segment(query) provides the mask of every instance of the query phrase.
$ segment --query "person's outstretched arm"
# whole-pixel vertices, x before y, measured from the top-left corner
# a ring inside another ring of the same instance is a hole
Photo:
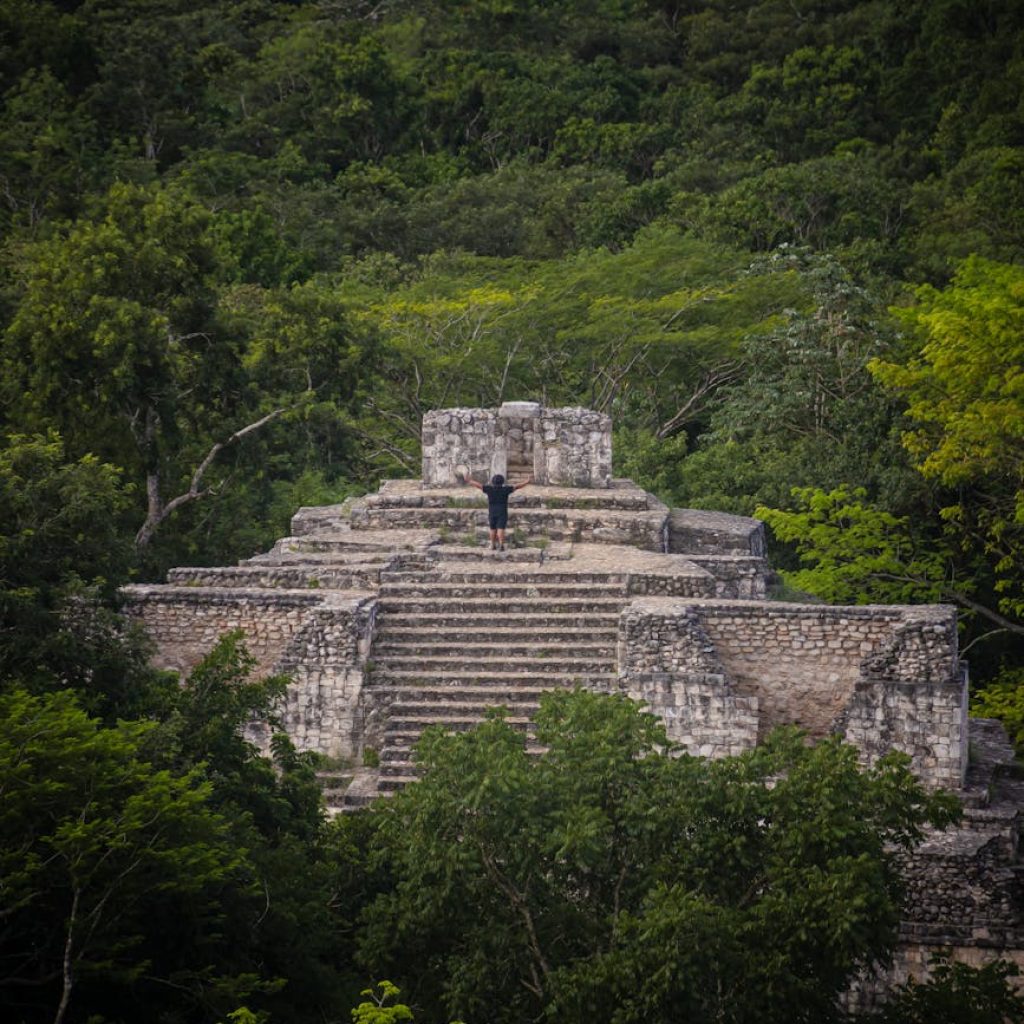
[[[467,476],[463,478],[463,482],[472,486],[482,491],[484,485],[472,478]]]
[[[527,480],[520,484],[513,487],[514,492],[515,491],[523,488],[534,482],[532,475]]]

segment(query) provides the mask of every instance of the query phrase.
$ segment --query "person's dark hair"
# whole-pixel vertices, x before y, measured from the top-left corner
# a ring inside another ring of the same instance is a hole
[[[504,476],[501,474],[495,474],[492,478],[492,484],[496,486],[501,486],[504,484],[505,480]]]

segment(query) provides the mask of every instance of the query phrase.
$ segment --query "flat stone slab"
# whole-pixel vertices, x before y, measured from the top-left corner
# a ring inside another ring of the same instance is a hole
[[[339,523],[315,514],[321,511],[316,508],[301,509],[292,520],[293,537],[279,539],[276,547],[291,541],[300,544],[305,541],[313,543],[319,540],[330,540],[341,546],[347,542],[364,549],[374,547],[381,551],[422,550],[440,541],[441,537],[439,531],[426,528],[408,527],[393,529],[365,529],[353,530],[347,521]]]
[[[759,556],[765,556],[764,524],[758,519],[714,511],[672,508],[669,518],[669,549],[695,554],[720,555],[729,552]]]
[[[552,544],[545,548],[531,546],[514,548],[509,546],[504,552],[492,550],[488,541],[471,545],[441,544],[432,547],[429,552],[430,558],[440,563],[460,563],[460,567],[464,568],[466,563],[473,565],[497,562],[538,565],[549,558],[567,559],[571,553],[571,544],[558,544],[559,554],[553,555],[550,550],[557,545]]]
[[[626,574],[635,573],[705,578],[711,575],[682,555],[668,555],[624,545],[585,543],[571,544],[571,555],[568,566],[563,562],[550,565],[547,560],[538,567],[538,572],[552,572],[563,573],[567,571],[621,573]]]
[[[549,501],[552,508],[597,507],[626,507],[639,509],[668,510],[659,500],[627,479],[613,479],[608,488],[578,488],[532,484],[510,497],[510,505],[532,501],[539,504]],[[377,493],[358,500],[379,499],[379,504],[386,507],[392,501],[400,505],[412,505],[419,500],[437,503],[447,500],[460,503],[486,505],[486,498],[472,486],[445,485],[427,486],[417,479],[396,479],[384,481]]]
[[[376,589],[379,585],[380,573],[389,563],[378,563],[337,565],[296,561],[289,564],[252,564],[230,567],[176,567],[168,571],[167,584],[180,587],[303,589],[327,589],[339,591],[349,590]]]
[[[360,590],[345,590],[252,587],[182,586],[167,584],[133,584],[122,587],[120,592],[127,598],[129,604],[145,602],[172,603],[191,603],[207,605],[224,604],[240,604],[252,601],[264,601],[269,590],[273,589],[273,599],[276,605],[317,605],[334,609],[356,609],[369,599],[377,599],[376,591]]]
[[[642,602],[645,608],[659,612],[671,612],[677,606],[694,606],[721,611],[735,610],[741,614],[750,610],[760,610],[773,615],[806,615],[837,621],[841,624],[861,620],[884,620],[894,622],[929,621],[939,626],[947,622],[951,613],[951,605],[838,605],[717,598],[701,598],[697,600],[669,596],[665,597],[634,597],[634,603]]]

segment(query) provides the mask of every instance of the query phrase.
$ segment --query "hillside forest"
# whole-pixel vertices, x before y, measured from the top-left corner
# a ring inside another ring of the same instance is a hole
[[[601,409],[615,422],[616,470],[674,505],[759,515],[770,528],[777,597],[850,603],[943,601],[959,607],[975,713],[1000,717],[1024,754],[1024,6],[1012,0],[0,0],[0,895],[0,1007],[16,1021],[313,1022],[470,1021],[829,1021],[848,978],[892,949],[899,894],[887,852],[956,811],[919,790],[898,759],[862,775],[840,744],[809,750],[789,735],[725,766],[664,757],[655,725],[633,708],[580,695],[545,707],[550,754],[532,763],[500,720],[469,737],[432,737],[421,755],[435,770],[388,808],[323,822],[313,760],[279,737],[267,759],[239,739],[240,724],[271,711],[284,680],[254,680],[245,647],[229,636],[184,685],[147,667],[145,643],[118,616],[117,587],[161,578],[170,565],[227,564],[267,548],[297,508],[372,491],[383,478],[418,475],[420,418],[427,409],[528,400]],[[997,1020],[1012,1012],[1001,973],[949,969],[894,1002],[887,1021]],[[850,803],[831,851],[801,824]],[[974,1002],[978,1017],[940,1015],[954,997]],[[687,850],[670,841],[684,818],[694,826]],[[783,824],[768,838],[755,825],[771,813]]]

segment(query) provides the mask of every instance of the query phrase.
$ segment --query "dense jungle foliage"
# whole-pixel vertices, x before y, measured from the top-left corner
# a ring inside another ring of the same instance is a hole
[[[575,791],[560,792],[552,765],[528,767],[499,723],[476,739],[431,746],[440,781],[380,811],[324,826],[311,761],[279,739],[273,766],[237,739],[238,724],[269,709],[282,681],[247,681],[246,653],[230,638],[183,688],[146,668],[145,648],[116,617],[116,588],[128,579],[158,579],[170,564],[223,564],[267,547],[297,507],[369,491],[384,477],[417,473],[420,415],[429,408],[528,399],[604,409],[616,422],[617,469],[674,504],[759,514],[770,524],[788,588],[838,602],[945,600],[960,606],[979,712],[1001,716],[1024,750],[1024,6],[1001,0],[0,0],[0,1004],[18,1020],[344,1021],[365,985],[387,972],[423,1020],[673,1020],[823,1021],[849,973],[890,947],[895,902],[881,841],[912,841],[925,800],[893,764],[889,781],[852,775],[841,748],[810,754],[787,742],[730,767],[664,761],[636,712],[551,709],[552,751],[585,728]],[[887,787],[894,806],[883,822],[864,809],[843,827],[864,871],[850,878],[845,917],[806,881],[842,875],[837,857],[796,825],[769,851],[749,827],[774,799],[762,781],[781,767],[825,780],[789,796],[808,818]],[[949,973],[905,995],[892,1020],[938,1020],[936,1006],[960,999],[978,1021],[999,1020],[1002,975]],[[469,784],[500,826],[470,851],[435,845],[474,826],[453,794]],[[357,1021],[402,1020],[404,1003],[373,989]],[[531,829],[534,786],[549,794],[549,835]],[[701,890],[706,864],[722,862],[736,890]],[[678,851],[664,837],[692,815],[695,849]],[[782,944],[771,928],[799,918],[809,931]],[[631,736],[637,759],[617,761],[611,748]],[[639,821],[625,793],[660,813]],[[522,878],[487,875],[513,860]],[[717,793],[719,822],[699,803]]]

